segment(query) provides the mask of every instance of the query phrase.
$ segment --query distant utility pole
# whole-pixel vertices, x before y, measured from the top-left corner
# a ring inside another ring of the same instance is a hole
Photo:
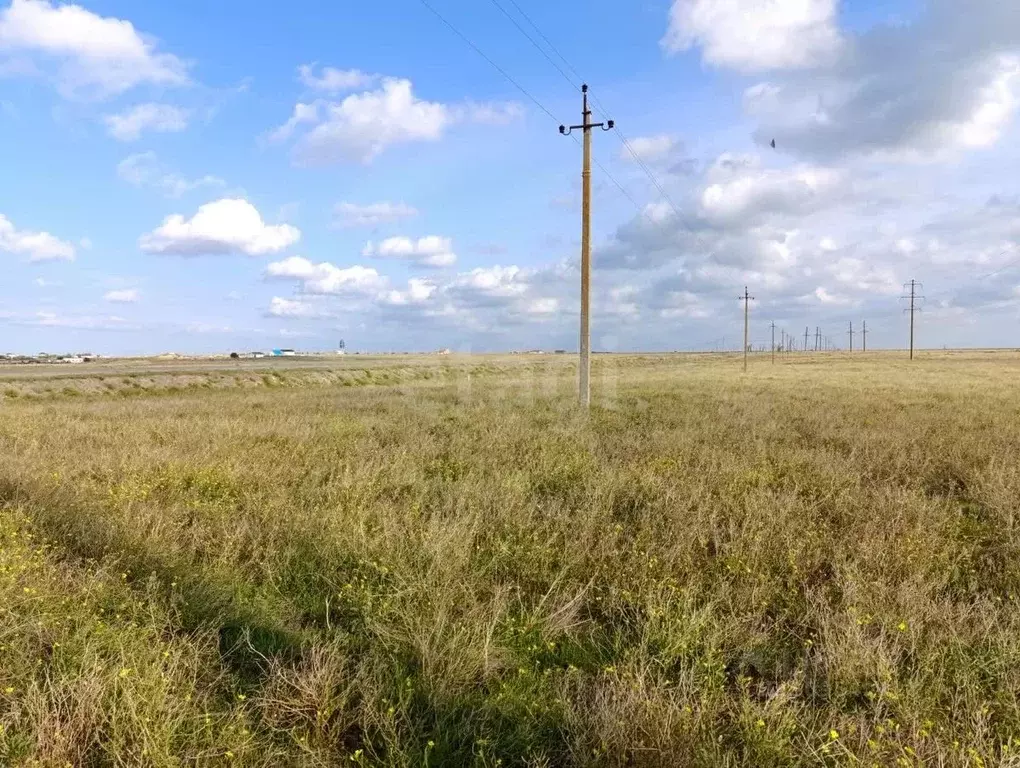
[[[803,351],[807,353],[808,349],[809,327],[805,327],[804,344]]]
[[[822,343],[821,340],[821,334],[820,327],[816,327],[815,342],[815,352],[820,351]]]
[[[773,366],[775,363],[775,353],[776,349],[775,340],[775,329],[776,327],[774,321],[771,324],[771,359]]]
[[[748,289],[745,285],[745,293],[742,297],[738,297],[738,300],[742,300],[744,304],[744,371],[747,372],[748,360],[749,326],[749,301],[755,299],[749,295]]]
[[[591,130],[597,126],[607,131],[615,128],[615,121],[609,120],[605,123],[592,123],[588,102],[588,87],[585,83],[582,87],[583,101],[582,124],[568,127],[563,125],[559,127],[560,134],[567,135],[575,129],[583,130],[582,210],[581,261],[581,297],[579,383],[579,402],[585,408],[590,407],[590,280],[591,266],[590,243],[591,219]]]
[[[901,297],[903,299],[909,299],[909,309],[904,310],[910,312],[910,359],[914,359],[914,342],[915,320],[915,312],[920,310],[916,306],[917,300],[925,298],[917,293],[917,289],[924,288],[922,284],[912,279],[909,284],[910,293]],[[904,284],[905,291],[908,284]]]
[[[862,351],[865,352],[867,351],[867,343],[866,345],[867,332],[866,321],[862,321],[862,347],[863,347]]]
[[[853,351],[853,345],[854,333],[852,321],[850,321],[849,325],[849,329],[848,333],[850,342],[849,343],[849,350],[852,355]]]

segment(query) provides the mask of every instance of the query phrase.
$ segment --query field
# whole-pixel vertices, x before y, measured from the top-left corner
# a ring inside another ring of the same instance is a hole
[[[346,359],[296,365],[127,363],[65,368],[0,368],[0,766],[814,766],[1020,766],[1020,354],[927,352],[911,363],[900,353],[755,357],[746,376],[736,355],[596,357],[594,410],[587,418],[573,406],[573,359],[556,356]]]

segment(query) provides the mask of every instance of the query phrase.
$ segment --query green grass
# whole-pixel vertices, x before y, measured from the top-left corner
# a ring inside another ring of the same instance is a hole
[[[488,766],[1007,765],[1020,749],[1020,541],[1015,520],[1020,492],[1020,355],[926,356],[911,365],[893,355],[796,357],[774,367],[759,358],[745,377],[735,357],[596,358],[596,407],[587,418],[573,406],[571,362],[496,359],[466,368],[405,364],[313,386],[294,370],[280,387],[139,390],[125,399],[100,386],[88,397],[7,400],[0,411],[0,765]]]

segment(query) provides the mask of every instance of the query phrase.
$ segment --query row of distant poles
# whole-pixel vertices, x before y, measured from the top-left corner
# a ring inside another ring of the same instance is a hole
[[[605,122],[593,123],[588,101],[588,84],[582,84],[582,124],[569,126],[559,125],[559,133],[568,137],[574,129],[583,131],[582,190],[582,211],[580,295],[579,384],[579,403],[584,408],[589,408],[591,400],[590,375],[591,367],[590,324],[591,245],[591,165],[592,157],[591,132],[595,127],[610,132],[615,126],[615,121],[610,119]],[[909,294],[902,298],[909,299],[910,329],[910,360],[914,358],[914,317],[917,310],[917,302],[921,297],[916,291],[923,286],[912,279],[909,284]],[[747,369],[749,349],[749,304],[754,299],[745,286],[745,294],[740,298],[744,303],[744,371]],[[866,351],[867,326],[865,321],[862,328],[863,351]],[[775,363],[775,323],[772,327],[772,359]],[[849,333],[851,353],[853,349],[854,328],[851,320]],[[816,351],[820,342],[820,330],[816,330]],[[809,330],[805,328],[805,351],[808,344]]]
[[[917,292],[924,286],[916,280],[912,280],[904,285],[904,289],[910,291],[900,298],[909,301],[909,307],[904,310],[910,316],[909,347],[910,360],[914,360],[914,349],[915,315],[920,309],[917,303],[924,298]],[[750,349],[749,330],[749,312],[750,302],[757,299],[749,294],[749,290],[745,285],[745,293],[737,299],[744,303],[744,370],[747,370]],[[859,333],[862,338],[862,351],[867,352],[867,324],[864,320],[860,331],[854,331],[853,321],[849,321],[849,352],[854,352],[854,336]],[[824,345],[820,328],[816,328],[815,339],[815,352],[829,348],[827,336]],[[776,323],[771,322],[771,358],[774,365],[777,348],[775,340]],[[808,351],[810,332],[809,328],[805,328],[803,351]],[[789,350],[787,339],[783,337],[780,350]],[[789,335],[791,342],[793,337]]]

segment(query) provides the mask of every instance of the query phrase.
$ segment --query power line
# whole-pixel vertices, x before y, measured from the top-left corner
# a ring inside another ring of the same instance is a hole
[[[528,33],[510,13],[496,0],[491,0],[492,4],[496,6],[532,44],[549,62],[573,87],[577,87],[576,83]],[[515,7],[520,11],[520,8],[514,3]],[[534,28],[534,22],[530,22]],[[543,37],[548,42],[547,38]]]
[[[419,0],[422,4],[477,53],[529,99],[551,118],[554,122],[560,123],[554,114],[501,67],[489,57],[457,28],[425,0]]]
[[[531,26],[549,47],[580,82],[584,79],[570,63],[558,50],[550,40],[524,10],[520,6],[515,0],[508,0],[521,15]],[[593,97],[593,101],[598,102]]]
[[[493,60],[426,0],[419,1],[464,42],[538,107],[558,125],[559,121],[552,112]],[[593,157],[593,161],[600,171],[606,175],[620,191],[635,207],[639,213],[644,213],[642,207],[613,175],[598,159]],[[500,4],[494,0],[492,1],[505,14],[514,21]],[[538,48],[537,43],[521,29],[522,33]],[[572,137],[579,144],[577,137]],[[654,222],[649,215],[649,220]],[[514,6],[519,8],[515,2]]]
[[[677,217],[681,217],[679,209],[652,171],[638,154],[619,128],[613,129],[631,156],[661,195],[669,204]],[[576,88],[577,84],[549,54],[497,0],[490,0],[561,75],[566,81]],[[537,25],[515,0],[509,0],[520,14],[579,80],[583,80],[577,71],[552,43]],[[604,116],[608,112],[593,93],[589,96],[595,105]],[[607,171],[596,161],[597,165],[609,176]],[[622,185],[614,180],[615,184],[623,191]]]
[[[669,204],[678,218],[678,220],[681,216],[679,209],[648,167],[635,150],[623,134],[618,128],[613,128],[632,157],[642,169],[662,196]]]

